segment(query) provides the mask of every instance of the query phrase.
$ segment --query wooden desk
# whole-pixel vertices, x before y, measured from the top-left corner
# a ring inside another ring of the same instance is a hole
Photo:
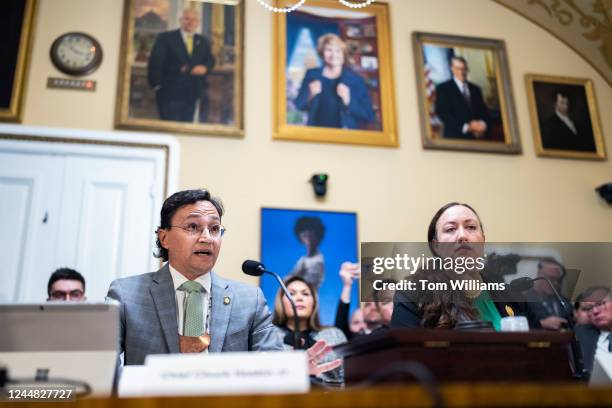
[[[69,407],[80,408],[257,408],[373,408],[426,407],[432,406],[431,399],[422,388],[416,385],[404,385],[328,391],[314,390],[304,395],[237,396],[219,397],[190,397],[119,399],[114,398],[82,400],[75,403],[47,403],[43,404],[3,403],[2,407],[22,408],[32,406],[65,408]],[[441,391],[446,407],[563,407],[612,406],[612,387],[590,389],[580,384],[555,384],[485,383],[467,384],[455,383],[442,386]]]

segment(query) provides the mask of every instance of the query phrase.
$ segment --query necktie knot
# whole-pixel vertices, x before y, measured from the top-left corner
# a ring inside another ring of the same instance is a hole
[[[195,281],[187,281],[185,282],[179,286],[178,290],[184,291],[190,294],[196,292],[203,292],[204,290],[203,286],[197,282]]]

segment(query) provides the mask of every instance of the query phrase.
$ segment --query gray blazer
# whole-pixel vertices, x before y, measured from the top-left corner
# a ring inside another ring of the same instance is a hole
[[[177,310],[173,282],[167,263],[160,271],[115,280],[110,285],[108,297],[120,301],[120,352],[124,352],[124,365],[142,365],[147,354],[179,353],[179,342],[177,320]],[[271,315],[262,292],[258,287],[225,279],[210,271],[212,284],[211,339],[209,352],[283,350],[282,341],[271,322]],[[226,297],[230,299],[228,305],[223,301]]]

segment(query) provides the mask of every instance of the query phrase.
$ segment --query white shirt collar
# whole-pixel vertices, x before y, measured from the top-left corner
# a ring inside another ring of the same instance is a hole
[[[180,28],[180,32],[182,37],[186,44],[187,40],[187,38],[190,36],[194,38],[195,38],[195,32],[189,33],[181,29]]]
[[[168,263],[169,268],[172,278],[175,291],[185,282],[189,280],[171,265]],[[211,278],[210,272],[200,276],[194,280],[202,285],[206,291],[206,293],[210,293],[211,287]]]
[[[461,81],[457,79],[453,76],[453,79],[455,83],[459,89],[462,94],[464,91],[464,86],[466,87],[468,95],[469,93],[469,88],[467,85],[467,81]]]
[[[555,113],[561,121],[565,123],[571,130],[574,134],[578,134],[577,133],[575,126],[573,122],[568,116],[561,113],[557,110],[555,110]]]

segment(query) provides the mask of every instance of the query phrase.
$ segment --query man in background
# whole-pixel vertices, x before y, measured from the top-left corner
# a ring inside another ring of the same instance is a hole
[[[60,268],[52,273],[48,283],[48,296],[47,301],[84,301],[87,299],[85,295],[85,279],[80,273],[75,270],[68,268]]]
[[[550,330],[559,330],[568,326],[568,322],[572,317],[559,301],[550,285],[545,280],[539,280],[534,283],[534,297],[540,301],[529,302],[528,306],[530,321],[539,323],[542,328]],[[546,278],[554,287],[560,293],[566,272],[564,267],[558,262],[553,259],[546,259],[538,262],[538,267],[537,276],[541,278]],[[571,309],[569,302],[564,299],[565,306]]]
[[[554,96],[554,113],[542,123],[542,144],[545,149],[575,150],[596,152],[594,139],[592,131],[584,122],[570,117],[570,101],[569,96],[561,91],[557,91]]]
[[[608,291],[609,288],[602,286],[594,286],[588,288],[577,296],[574,305],[574,318],[575,324],[592,324],[590,317],[590,313],[594,304],[598,299],[602,299]]]
[[[180,29],[160,33],[157,37],[148,62],[148,82],[155,92],[159,114],[162,120],[193,122],[197,102],[204,90],[205,85],[204,78],[212,69],[215,63],[210,44],[206,38],[195,32],[199,25],[200,20],[196,9],[189,8],[184,10],[180,20]]]
[[[585,369],[590,373],[592,370],[595,359],[598,355],[608,355],[612,354],[612,292],[609,288],[603,288],[607,291],[596,291],[590,299],[593,301],[589,310],[589,314],[592,324],[580,325],[576,325],[576,334],[581,346]]]
[[[469,70],[467,62],[464,57],[452,56],[450,63],[450,68],[453,78],[438,85],[436,91],[435,111],[444,124],[444,137],[458,139],[486,139],[490,118],[483,97],[481,87],[467,80]]]

